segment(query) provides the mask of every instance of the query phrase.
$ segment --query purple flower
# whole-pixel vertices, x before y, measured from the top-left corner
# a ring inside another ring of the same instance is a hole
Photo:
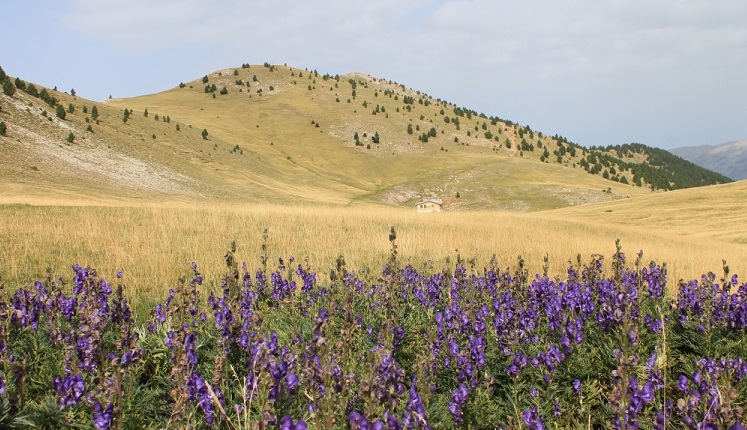
[[[98,401],[93,404],[93,419],[95,428],[99,430],[107,430],[111,428],[113,417],[113,412],[114,404],[110,403],[105,409]]]
[[[572,387],[573,385],[573,390],[576,395],[580,394],[581,386],[581,382],[579,379],[575,379],[573,382]]]
[[[680,375],[678,379],[678,387],[681,391],[685,392],[687,391],[689,382],[687,377],[684,375]]]
[[[299,379],[296,373],[291,373],[286,376],[286,384],[287,388],[289,391],[293,391],[300,383]]]
[[[52,382],[52,387],[58,396],[58,402],[60,406],[60,409],[74,405],[79,402],[86,390],[85,383],[82,376],[79,374],[74,374],[61,377],[55,377]]]
[[[349,414],[349,417],[348,417],[351,429],[356,430],[360,430],[367,429],[369,425],[368,420],[362,415],[358,411],[354,411]]]
[[[538,413],[536,406],[532,408],[523,411],[522,416],[524,423],[528,426],[530,430],[545,430],[543,419]]]
[[[641,397],[645,403],[647,403],[654,399],[654,384],[650,382],[646,382],[648,383],[645,383],[641,391]]]
[[[281,430],[307,430],[308,426],[304,420],[299,420],[294,424],[292,417],[286,415],[281,418],[279,422],[279,426]]]

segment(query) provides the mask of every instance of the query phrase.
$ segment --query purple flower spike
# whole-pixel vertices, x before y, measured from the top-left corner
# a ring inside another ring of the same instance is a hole
[[[650,382],[648,382],[644,384],[644,385],[641,392],[641,397],[645,403],[647,403],[654,399],[654,384]]]
[[[681,391],[685,392],[687,391],[689,382],[687,377],[684,375],[680,375],[678,381],[678,387]]]
[[[296,373],[291,373],[286,376],[286,381],[287,389],[290,391],[294,390],[300,383],[299,379]]]
[[[95,428],[99,430],[107,430],[111,428],[113,417],[113,403],[109,404],[105,409],[99,402],[95,402],[92,408],[93,410],[93,419]]]
[[[577,395],[580,393],[581,387],[581,382],[579,379],[575,379],[573,382],[573,390],[576,395]]]
[[[349,414],[349,421],[351,429],[356,430],[362,430],[368,428],[369,424],[366,418],[357,411],[354,411]]]
[[[522,415],[523,420],[526,425],[532,430],[543,430],[545,429],[543,420],[541,416],[539,415],[536,407],[525,410]]]

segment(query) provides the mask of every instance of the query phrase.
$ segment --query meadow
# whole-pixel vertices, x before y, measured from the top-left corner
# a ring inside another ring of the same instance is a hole
[[[725,268],[721,275],[710,273],[689,282],[670,283],[667,269],[639,253],[625,254],[618,241],[611,255],[580,256],[567,264],[564,275],[533,274],[521,259],[504,268],[495,256],[481,268],[459,254],[451,261],[415,267],[400,255],[400,230],[390,227],[386,237],[388,248],[380,265],[361,268],[340,257],[328,262],[328,270],[313,271],[309,262],[292,258],[271,260],[268,247],[256,249],[260,259],[254,267],[241,263],[233,242],[219,253],[223,268],[212,270],[193,262],[187,267],[190,273],[161,294],[147,319],[134,314],[130,299],[139,295],[138,287],[127,286],[130,276],[118,271],[108,280],[96,269],[75,263],[63,278],[51,276],[19,288],[0,289],[0,426],[26,428],[94,427],[101,430],[146,428],[315,429],[494,428],[538,430],[548,428],[671,428],[744,429],[743,403],[747,393],[744,333],[747,328],[747,286]],[[361,261],[369,260],[370,241],[359,248]]]
[[[395,226],[399,240],[399,259],[417,268],[438,267],[456,262],[457,254],[465,261],[473,260],[476,268],[486,267],[494,254],[499,267],[510,267],[521,255],[531,273],[539,273],[547,263],[550,276],[564,276],[568,262],[595,254],[609,254],[618,238],[627,252],[644,251],[645,255],[667,265],[671,279],[693,279],[708,271],[720,272],[723,259],[738,273],[744,273],[747,251],[740,241],[744,236],[723,237],[722,231],[728,222],[718,222],[719,216],[699,217],[700,211],[680,211],[682,219],[669,225],[662,221],[653,229],[647,227],[663,209],[654,203],[624,209],[627,200],[564,210],[520,214],[508,212],[470,212],[418,214],[413,210],[375,206],[347,207],[201,204],[125,205],[112,202],[108,205],[59,205],[58,200],[29,200],[37,204],[8,204],[0,206],[0,274],[8,286],[20,286],[45,277],[48,268],[56,275],[67,275],[73,263],[95,268],[108,279],[121,270],[125,274],[133,306],[141,315],[190,271],[189,264],[194,261],[205,269],[207,287],[217,288],[226,247],[234,240],[237,246],[236,258],[252,268],[259,264],[263,242],[267,245],[266,253],[271,260],[294,258],[320,272],[327,272],[342,255],[348,264],[359,269],[380,267],[388,257],[388,233],[391,226]],[[684,234],[693,230],[700,232],[694,236]]]

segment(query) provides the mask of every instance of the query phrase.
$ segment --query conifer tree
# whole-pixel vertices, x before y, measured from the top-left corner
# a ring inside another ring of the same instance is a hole
[[[60,104],[58,104],[56,108],[56,116],[61,119],[64,120],[65,120],[66,116],[66,112],[64,107]]]
[[[203,139],[206,140],[207,140],[208,135],[208,131],[205,129],[204,128],[201,134]]]
[[[96,105],[94,105],[91,109],[91,117],[93,120],[97,120],[99,115]]]
[[[7,131],[7,128],[5,123],[4,122],[0,122],[0,136],[5,136]]]
[[[3,90],[4,94],[10,97],[11,97],[15,94],[16,88],[12,82],[8,79],[6,79],[3,83]]]

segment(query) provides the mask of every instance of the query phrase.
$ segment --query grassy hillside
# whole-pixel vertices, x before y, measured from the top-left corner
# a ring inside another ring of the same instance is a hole
[[[558,152],[562,142],[509,122],[479,115],[390,82],[359,74],[333,77],[284,66],[252,66],[220,71],[155,95],[96,103],[48,89],[63,107],[74,106],[64,120],[56,117],[52,105],[19,89],[13,97],[0,96],[3,117],[9,128],[3,140],[6,168],[0,176],[7,196],[68,196],[85,195],[87,199],[217,201],[344,205],[379,204],[410,206],[418,199],[431,196],[445,199],[449,210],[497,209],[527,211],[555,208],[645,193],[642,189],[590,175],[578,166],[584,151],[571,155],[570,151],[552,162],[540,151]],[[99,114],[95,121],[90,114],[95,105]],[[74,142],[65,141],[72,130]]]

